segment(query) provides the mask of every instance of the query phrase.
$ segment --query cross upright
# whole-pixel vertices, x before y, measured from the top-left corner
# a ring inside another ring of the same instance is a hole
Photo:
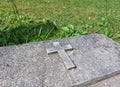
[[[54,48],[51,48],[47,49],[47,53],[50,54],[50,53],[54,53],[58,52],[59,55],[62,59],[65,65],[68,70],[76,67],[74,64],[65,51],[65,50],[69,50],[73,49],[71,45],[67,45],[62,47],[59,43],[60,42],[53,42],[53,44]]]

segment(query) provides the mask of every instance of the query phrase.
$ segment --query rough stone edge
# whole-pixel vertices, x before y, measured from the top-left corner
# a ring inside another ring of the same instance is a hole
[[[120,74],[120,70],[118,71],[116,71],[111,73],[107,75],[103,75],[105,76],[95,78],[89,81],[83,82],[85,83],[75,85],[75,84],[72,86],[70,87],[86,87],[91,85],[96,84],[96,83],[106,79],[108,79],[112,77]]]
[[[25,46],[32,44],[33,45],[34,44],[45,43],[53,41],[60,41],[66,39],[76,38],[80,37],[91,36],[96,35],[100,35],[108,39],[109,39],[114,42],[118,45],[120,46],[120,44],[112,39],[110,38],[109,38],[103,34],[99,34],[95,33],[93,34],[83,35],[71,37],[65,38],[60,38],[52,40],[41,41],[37,42],[32,42],[21,44],[16,45],[12,45],[0,47],[1,48],[5,48],[10,47],[17,46],[20,47],[18,46],[23,46],[27,45]]]

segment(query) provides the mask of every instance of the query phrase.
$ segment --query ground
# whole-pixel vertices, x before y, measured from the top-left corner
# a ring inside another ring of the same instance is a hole
[[[30,18],[37,19],[42,19],[54,21],[57,26],[57,27],[60,31],[56,32],[56,34],[50,38],[50,37],[46,39],[52,39],[61,38],[79,35],[95,33],[99,33],[104,34],[120,43],[120,9],[120,1],[118,0],[77,0],[14,0],[18,10],[19,14],[22,15],[26,16]],[[0,24],[0,28],[4,26],[10,26],[8,20],[12,17],[9,15],[14,14],[13,9],[13,5],[10,1],[1,0],[0,5],[0,21],[4,21],[5,22]],[[72,25],[72,32],[66,32],[68,30],[65,28],[69,26],[67,25]],[[35,40],[30,40],[33,41],[41,41],[37,39],[33,39]],[[65,30],[67,30],[66,31],[62,31],[62,29]]]

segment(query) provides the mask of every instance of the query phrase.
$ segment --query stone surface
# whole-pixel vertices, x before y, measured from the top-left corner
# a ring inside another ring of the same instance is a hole
[[[120,87],[120,75],[118,75],[113,77],[112,77],[108,79],[101,81],[93,85],[87,87]]]
[[[0,87],[81,87],[93,84],[97,82],[119,74],[120,74],[120,45],[108,38],[103,35],[95,34],[91,35],[88,35],[62,39],[53,41],[48,41],[35,43],[31,43],[22,45],[15,46],[1,47],[0,50]],[[71,59],[77,67],[75,69],[67,70],[62,60],[57,53],[50,55],[47,54],[46,49],[52,47],[53,42],[57,42],[56,41],[61,43],[62,46],[69,44],[73,47],[73,51],[67,51],[67,53]]]

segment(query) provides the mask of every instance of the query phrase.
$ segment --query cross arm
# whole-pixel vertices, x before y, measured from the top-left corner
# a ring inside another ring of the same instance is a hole
[[[66,50],[73,50],[72,46],[69,44],[67,46],[66,44],[63,48]]]
[[[61,49],[57,48],[59,49],[53,48],[49,48],[46,50],[48,54],[53,53],[55,53],[59,50]],[[62,47],[64,50],[72,50],[73,49],[71,45],[69,44]],[[54,42],[53,44],[55,47],[60,46],[59,43],[60,42]]]
[[[54,48],[49,48],[46,50],[48,54],[57,52],[58,51]]]

